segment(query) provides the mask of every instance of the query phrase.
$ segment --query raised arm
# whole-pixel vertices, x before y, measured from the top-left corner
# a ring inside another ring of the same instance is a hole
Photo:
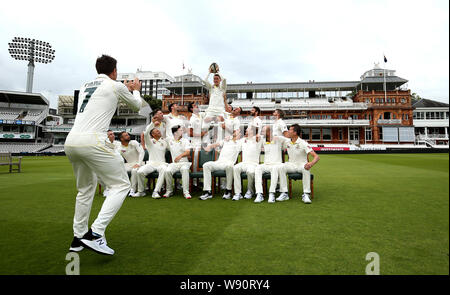
[[[125,81],[125,84],[118,82],[117,81],[116,86],[114,90],[115,94],[118,96],[119,100],[123,100],[132,110],[137,111],[142,107],[143,103],[139,90],[141,86],[141,84],[136,78],[134,82],[129,82]],[[130,93],[130,91],[133,91],[133,94]]]
[[[212,72],[209,72],[205,79],[204,81],[203,79],[203,81],[208,89],[211,89],[212,87],[212,86],[209,81],[209,80],[211,73]]]

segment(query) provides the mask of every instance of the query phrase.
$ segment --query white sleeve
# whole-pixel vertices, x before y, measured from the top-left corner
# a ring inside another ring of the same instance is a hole
[[[224,78],[220,75],[222,79],[221,88],[222,89],[225,94],[226,92],[227,85],[226,78]]]
[[[239,130],[240,128],[240,122],[239,118],[235,118],[234,122],[234,126],[233,130]]]
[[[141,96],[140,97],[140,92],[136,90],[133,91],[133,94],[131,94],[127,87],[122,83],[120,82],[115,82],[114,93],[118,96],[119,100],[123,100],[132,110],[137,111],[142,107],[143,103]]]
[[[207,89],[211,89],[212,87],[212,86],[209,82],[209,78],[211,74],[210,72],[209,72],[204,81],[203,79],[204,84],[205,83]]]
[[[143,159],[145,155],[144,149],[142,147],[136,140],[135,143],[135,147],[139,154],[138,163],[141,167],[143,164]]]

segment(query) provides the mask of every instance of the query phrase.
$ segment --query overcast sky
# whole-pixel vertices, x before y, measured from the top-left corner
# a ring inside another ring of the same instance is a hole
[[[24,91],[26,87],[27,62],[13,60],[8,53],[8,43],[16,36],[33,38],[49,42],[57,52],[52,64],[36,64],[33,92],[40,92],[50,99],[52,107],[57,107],[57,95],[70,95],[84,82],[95,78],[95,58],[105,52],[118,59],[118,72],[135,72],[137,68],[153,71],[163,71],[173,76],[182,74],[182,62],[197,75],[204,77],[211,62],[217,62],[228,83],[265,82],[338,81],[357,80],[378,61],[382,67],[383,53],[388,58],[387,68],[396,70],[398,76],[409,80],[408,88],[423,97],[449,103],[449,1],[385,1],[381,0],[371,1],[244,1],[143,1],[16,1],[3,2],[0,12],[0,89]]]

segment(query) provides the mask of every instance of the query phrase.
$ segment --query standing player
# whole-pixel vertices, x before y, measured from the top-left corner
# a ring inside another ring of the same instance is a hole
[[[108,148],[106,132],[120,100],[123,101],[136,111],[140,109],[143,104],[139,91],[142,84],[136,79],[132,82],[119,83],[115,81],[117,77],[116,59],[103,54],[96,62],[98,77],[94,80],[83,85],[80,90],[80,98],[78,104],[78,112],[73,127],[66,138],[64,150],[73,167],[78,193],[76,199],[74,219],[73,223],[74,237],[69,251],[81,251],[85,247],[102,254],[113,255],[115,251],[107,246],[105,235],[106,228],[120,208],[130,189],[130,182],[121,156]],[[97,184],[95,175],[99,176],[110,189],[109,195],[104,201],[98,216],[89,229],[88,221]]]
[[[184,128],[186,124],[187,119],[182,114],[181,116],[178,112],[179,107],[177,103],[171,103],[168,108],[170,113],[168,115],[164,115],[164,120],[166,127],[166,138],[173,138],[172,128],[175,126],[182,126],[184,130]]]
[[[259,130],[259,133],[257,134],[261,134],[262,128],[262,121],[259,116],[261,112],[259,107],[255,106],[251,109],[250,114],[253,117],[251,121],[248,126],[252,126],[258,130]]]
[[[111,148],[114,152],[117,152],[119,147],[121,143],[120,142],[115,140],[115,135],[113,131],[112,130],[108,130],[107,132],[107,136],[110,142],[106,142],[106,145]],[[103,181],[99,178],[98,179],[98,183],[105,188],[103,192],[103,196],[106,198],[109,193],[109,187],[106,187]]]
[[[274,118],[275,116],[275,121],[273,125],[273,136],[276,137],[282,137],[280,136],[288,137],[288,129],[286,124],[283,120],[284,116],[284,112],[280,109],[276,109],[273,114]]]
[[[301,130],[300,126],[297,124],[293,124],[289,130],[289,134],[290,140],[286,138],[282,148],[286,148],[289,156],[289,161],[283,164],[282,176],[280,174],[280,186],[282,192],[288,192],[287,185],[286,173],[294,172],[298,172],[302,173],[303,192],[302,201],[307,204],[311,203],[310,195],[311,191],[310,186],[311,174],[310,169],[319,161],[319,157],[309,145],[306,141],[300,138]],[[282,194],[277,199],[277,201],[284,201],[290,199],[286,194]],[[309,161],[307,156],[312,156],[314,160]]]
[[[137,172],[140,167],[143,166],[143,160],[145,153],[141,145],[135,140],[131,140],[130,135],[124,131],[119,134],[119,139],[121,143],[119,147],[119,152],[126,161],[125,165],[126,171],[131,173],[131,190],[129,194],[132,197],[140,197],[145,196],[145,192],[137,193],[138,179]]]
[[[230,104],[227,108],[229,109],[229,112],[225,113],[226,114],[223,122],[219,123],[219,131],[218,140],[222,140],[225,138],[230,137],[232,136],[234,131],[240,129],[240,123],[239,116],[241,112],[242,109],[239,107],[233,108]]]

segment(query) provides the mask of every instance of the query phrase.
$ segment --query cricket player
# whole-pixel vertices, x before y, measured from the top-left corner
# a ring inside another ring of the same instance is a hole
[[[208,74],[204,81],[205,85],[209,92],[209,100],[208,107],[205,112],[207,117],[211,117],[222,116],[225,111],[225,106],[228,105],[226,98],[226,89],[227,85],[226,83],[226,79],[222,77],[219,73],[215,73],[213,77],[213,85],[210,84],[209,79],[212,73],[210,69]]]
[[[109,140],[114,146],[113,151],[117,152],[119,147],[121,143],[120,142],[115,140],[115,135],[113,131],[111,130],[107,130],[107,136]],[[103,188],[104,186],[103,196],[106,197],[109,193],[109,187],[106,187],[103,181],[99,178],[98,177],[98,182]]]
[[[227,137],[232,137],[234,131],[240,129],[240,123],[239,116],[242,110],[240,107],[233,108],[231,105],[228,105],[227,108],[229,111],[226,112],[224,117],[224,121],[220,123],[219,122],[219,126],[218,130],[219,130],[218,140],[222,140]]]
[[[301,130],[300,126],[298,124],[294,124],[289,129],[288,136],[289,134],[290,139],[284,139],[283,149],[287,149],[289,157],[289,161],[283,164],[282,176],[280,174],[280,190],[288,192],[286,173],[294,172],[298,172],[302,173],[303,192],[302,201],[307,204],[311,203],[310,195],[311,191],[310,187],[311,179],[311,174],[310,170],[320,159],[308,143],[304,140],[300,138]],[[286,194],[282,194],[275,200],[280,201],[284,201],[290,199]],[[309,161],[307,156],[312,156],[314,160]]]
[[[189,190],[189,172],[191,164],[188,159],[190,155],[190,145],[189,140],[183,137],[184,128],[179,125],[172,127],[173,138],[167,138],[168,145],[172,158],[172,163],[170,163],[164,173],[167,184],[171,184],[168,187],[166,192],[162,197],[167,198],[173,195],[172,185],[173,177],[173,173],[180,171],[182,175],[182,184],[184,197],[187,199],[192,199]]]
[[[226,170],[226,190],[223,199],[230,199],[233,181],[233,167],[236,161],[241,148],[240,133],[240,129],[233,131],[233,138],[227,138],[224,140],[208,146],[205,150],[207,151],[220,146],[222,147],[218,160],[206,162],[203,166],[204,185],[203,189],[204,193],[200,198],[201,200],[205,200],[209,199],[213,197],[211,190],[211,182],[212,178],[211,173],[217,170]]]
[[[146,139],[146,148],[149,153],[149,158],[146,164],[138,169],[137,175],[138,177],[138,194],[145,194],[145,180],[147,175],[157,170],[159,175],[151,198],[159,199],[161,197],[159,193],[161,189],[165,179],[165,175],[164,174],[168,164],[166,163],[165,154],[168,147],[168,143],[162,136],[160,129],[154,127],[150,132],[150,139]],[[172,183],[170,182],[165,185],[171,191],[172,189]]]
[[[130,189],[130,182],[121,156],[112,150],[114,146],[107,137],[106,132],[119,102],[124,101],[131,109],[138,111],[144,103],[140,95],[141,84],[137,78],[132,82],[121,83],[116,81],[117,75],[117,61],[110,56],[102,55],[96,62],[98,77],[94,80],[83,85],[80,89],[80,94],[78,104],[78,110],[73,127],[69,133],[66,140],[64,150],[73,167],[78,193],[76,198],[75,211],[73,225],[74,237],[69,250],[79,252],[85,247],[102,254],[113,255],[115,251],[107,246],[105,235],[106,228],[120,208]],[[99,176],[110,189],[108,197],[104,200],[101,210],[89,229],[88,222],[97,183],[95,175]]]
[[[285,140],[281,138],[275,138],[272,136],[271,127],[273,126],[265,126],[263,129],[263,133],[265,137],[263,144],[264,153],[264,163],[257,166],[255,170],[255,187],[257,195],[254,202],[257,203],[264,201],[262,181],[262,177],[265,172],[271,172],[271,178],[268,203],[275,203],[275,197],[276,187],[279,179],[279,175],[282,174],[283,163],[282,162],[282,146]],[[287,195],[287,189],[286,192],[282,192],[281,195]]]
[[[275,121],[273,125],[273,136],[276,137],[282,137],[280,136],[288,137],[288,129],[286,124],[283,120],[284,116],[284,112],[280,109],[276,109],[273,113],[273,115],[275,119]]]
[[[251,121],[248,126],[252,126],[256,128],[260,131],[259,132],[258,134],[261,134],[262,128],[263,126],[261,118],[259,117],[261,112],[259,107],[255,106],[251,109],[250,114],[253,117]]]
[[[168,108],[170,113],[167,115],[163,116],[166,128],[166,138],[173,138],[172,128],[175,126],[182,126],[183,128],[186,126],[187,120],[185,116],[179,114],[178,111],[179,107],[177,103],[171,103]]]
[[[234,184],[234,188],[235,194],[232,200],[237,201],[243,198],[241,194],[242,193],[241,180],[241,172],[245,172],[248,180],[247,185],[247,191],[244,197],[246,199],[251,199],[253,196],[255,189],[254,190],[255,168],[259,165],[260,161],[260,156],[262,148],[262,142],[261,138],[257,135],[258,131],[255,127],[251,126],[246,129],[246,137],[241,139],[242,161],[233,167]]]
[[[118,150],[121,155],[126,161],[125,165],[126,171],[131,173],[130,179],[131,181],[131,190],[128,196],[135,197],[141,197],[145,195],[137,194],[137,187],[138,183],[137,178],[137,172],[140,167],[143,166],[143,160],[145,153],[141,145],[135,140],[131,140],[130,136],[127,132],[123,131],[119,134],[119,139],[121,143]]]
[[[151,139],[150,132],[153,128],[157,128],[160,132],[163,139],[166,137],[166,124],[164,121],[164,117],[163,112],[159,109],[154,109],[153,114],[152,121],[141,134],[141,144],[143,149],[146,150],[147,148],[146,141],[150,140]]]

